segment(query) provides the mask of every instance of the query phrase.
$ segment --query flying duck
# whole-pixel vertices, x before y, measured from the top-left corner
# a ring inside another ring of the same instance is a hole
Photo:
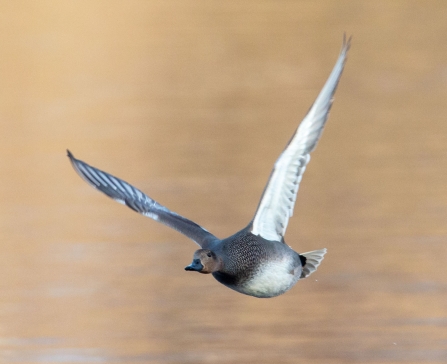
[[[194,253],[192,262],[184,270],[207,274],[211,273],[217,281],[238,292],[260,298],[268,298],[280,295],[289,290],[299,279],[308,277],[318,268],[326,252],[326,248],[304,253],[297,253],[286,244],[284,238],[289,219],[292,215],[298,190],[303,174],[310,159],[310,153],[314,150],[326,123],[336,89],[342,73],[351,41],[344,36],[341,52],[329,77],[312,106],[275,164],[260,201],[254,217],[244,229],[225,239],[218,238],[197,224],[171,211],[128,183],[75,158],[71,152],[67,150],[68,156],[76,172],[89,184],[113,199],[137,212],[162,223],[178,231],[198,244],[200,248]]]

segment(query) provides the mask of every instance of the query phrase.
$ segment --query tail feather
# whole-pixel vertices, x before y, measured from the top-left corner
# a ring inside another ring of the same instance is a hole
[[[317,270],[318,267],[323,259],[325,254],[326,254],[327,250],[326,248],[318,250],[302,253],[300,255],[301,260],[304,261],[302,273],[300,278],[305,278],[307,277]]]

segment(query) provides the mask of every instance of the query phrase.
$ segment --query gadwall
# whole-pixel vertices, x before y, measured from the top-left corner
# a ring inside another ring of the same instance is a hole
[[[196,242],[201,248],[194,253],[192,263],[185,270],[212,274],[217,281],[238,292],[260,298],[267,298],[281,295],[290,289],[301,278],[306,278],[315,271],[323,259],[326,249],[317,250],[299,254],[290,248],[284,241],[284,236],[289,219],[292,215],[300,182],[311,155],[321,135],[331,107],[334,93],[343,70],[351,40],[344,37],[340,55],[329,77],[320,93],[285,149],[276,162],[253,219],[246,228],[227,238],[221,240],[197,224],[171,211],[126,182],[91,166],[77,159],[67,150],[68,156],[76,172],[89,184],[113,199],[144,215],[171,227]]]

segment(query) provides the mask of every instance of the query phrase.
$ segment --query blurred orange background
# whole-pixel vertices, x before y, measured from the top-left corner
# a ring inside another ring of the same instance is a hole
[[[2,252],[0,256],[0,360],[6,363],[360,363],[445,363],[447,356],[447,4],[443,1],[150,1],[2,1],[0,15],[0,176],[0,235]],[[326,247],[329,252],[317,273],[278,298],[263,300],[238,294],[217,283],[212,277],[184,272],[197,245],[178,233],[130,211],[92,189],[76,175],[65,156],[67,147],[82,160],[132,183],[169,208],[193,220],[221,238],[230,235],[250,222],[274,162],[322,87],[336,60],[344,31],[354,39],[327,127],[304,177],[285,241],[299,252]]]

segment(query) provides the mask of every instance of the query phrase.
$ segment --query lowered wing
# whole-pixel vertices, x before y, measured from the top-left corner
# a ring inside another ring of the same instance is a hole
[[[70,151],[67,150],[67,154],[76,172],[88,183],[93,187],[102,192],[116,201],[129,207],[133,210],[139,213],[162,223],[178,231],[194,241],[201,247],[217,239],[216,237],[200,226],[193,222],[171,211],[155,201],[136,188],[124,181],[91,166],[75,158]]]

